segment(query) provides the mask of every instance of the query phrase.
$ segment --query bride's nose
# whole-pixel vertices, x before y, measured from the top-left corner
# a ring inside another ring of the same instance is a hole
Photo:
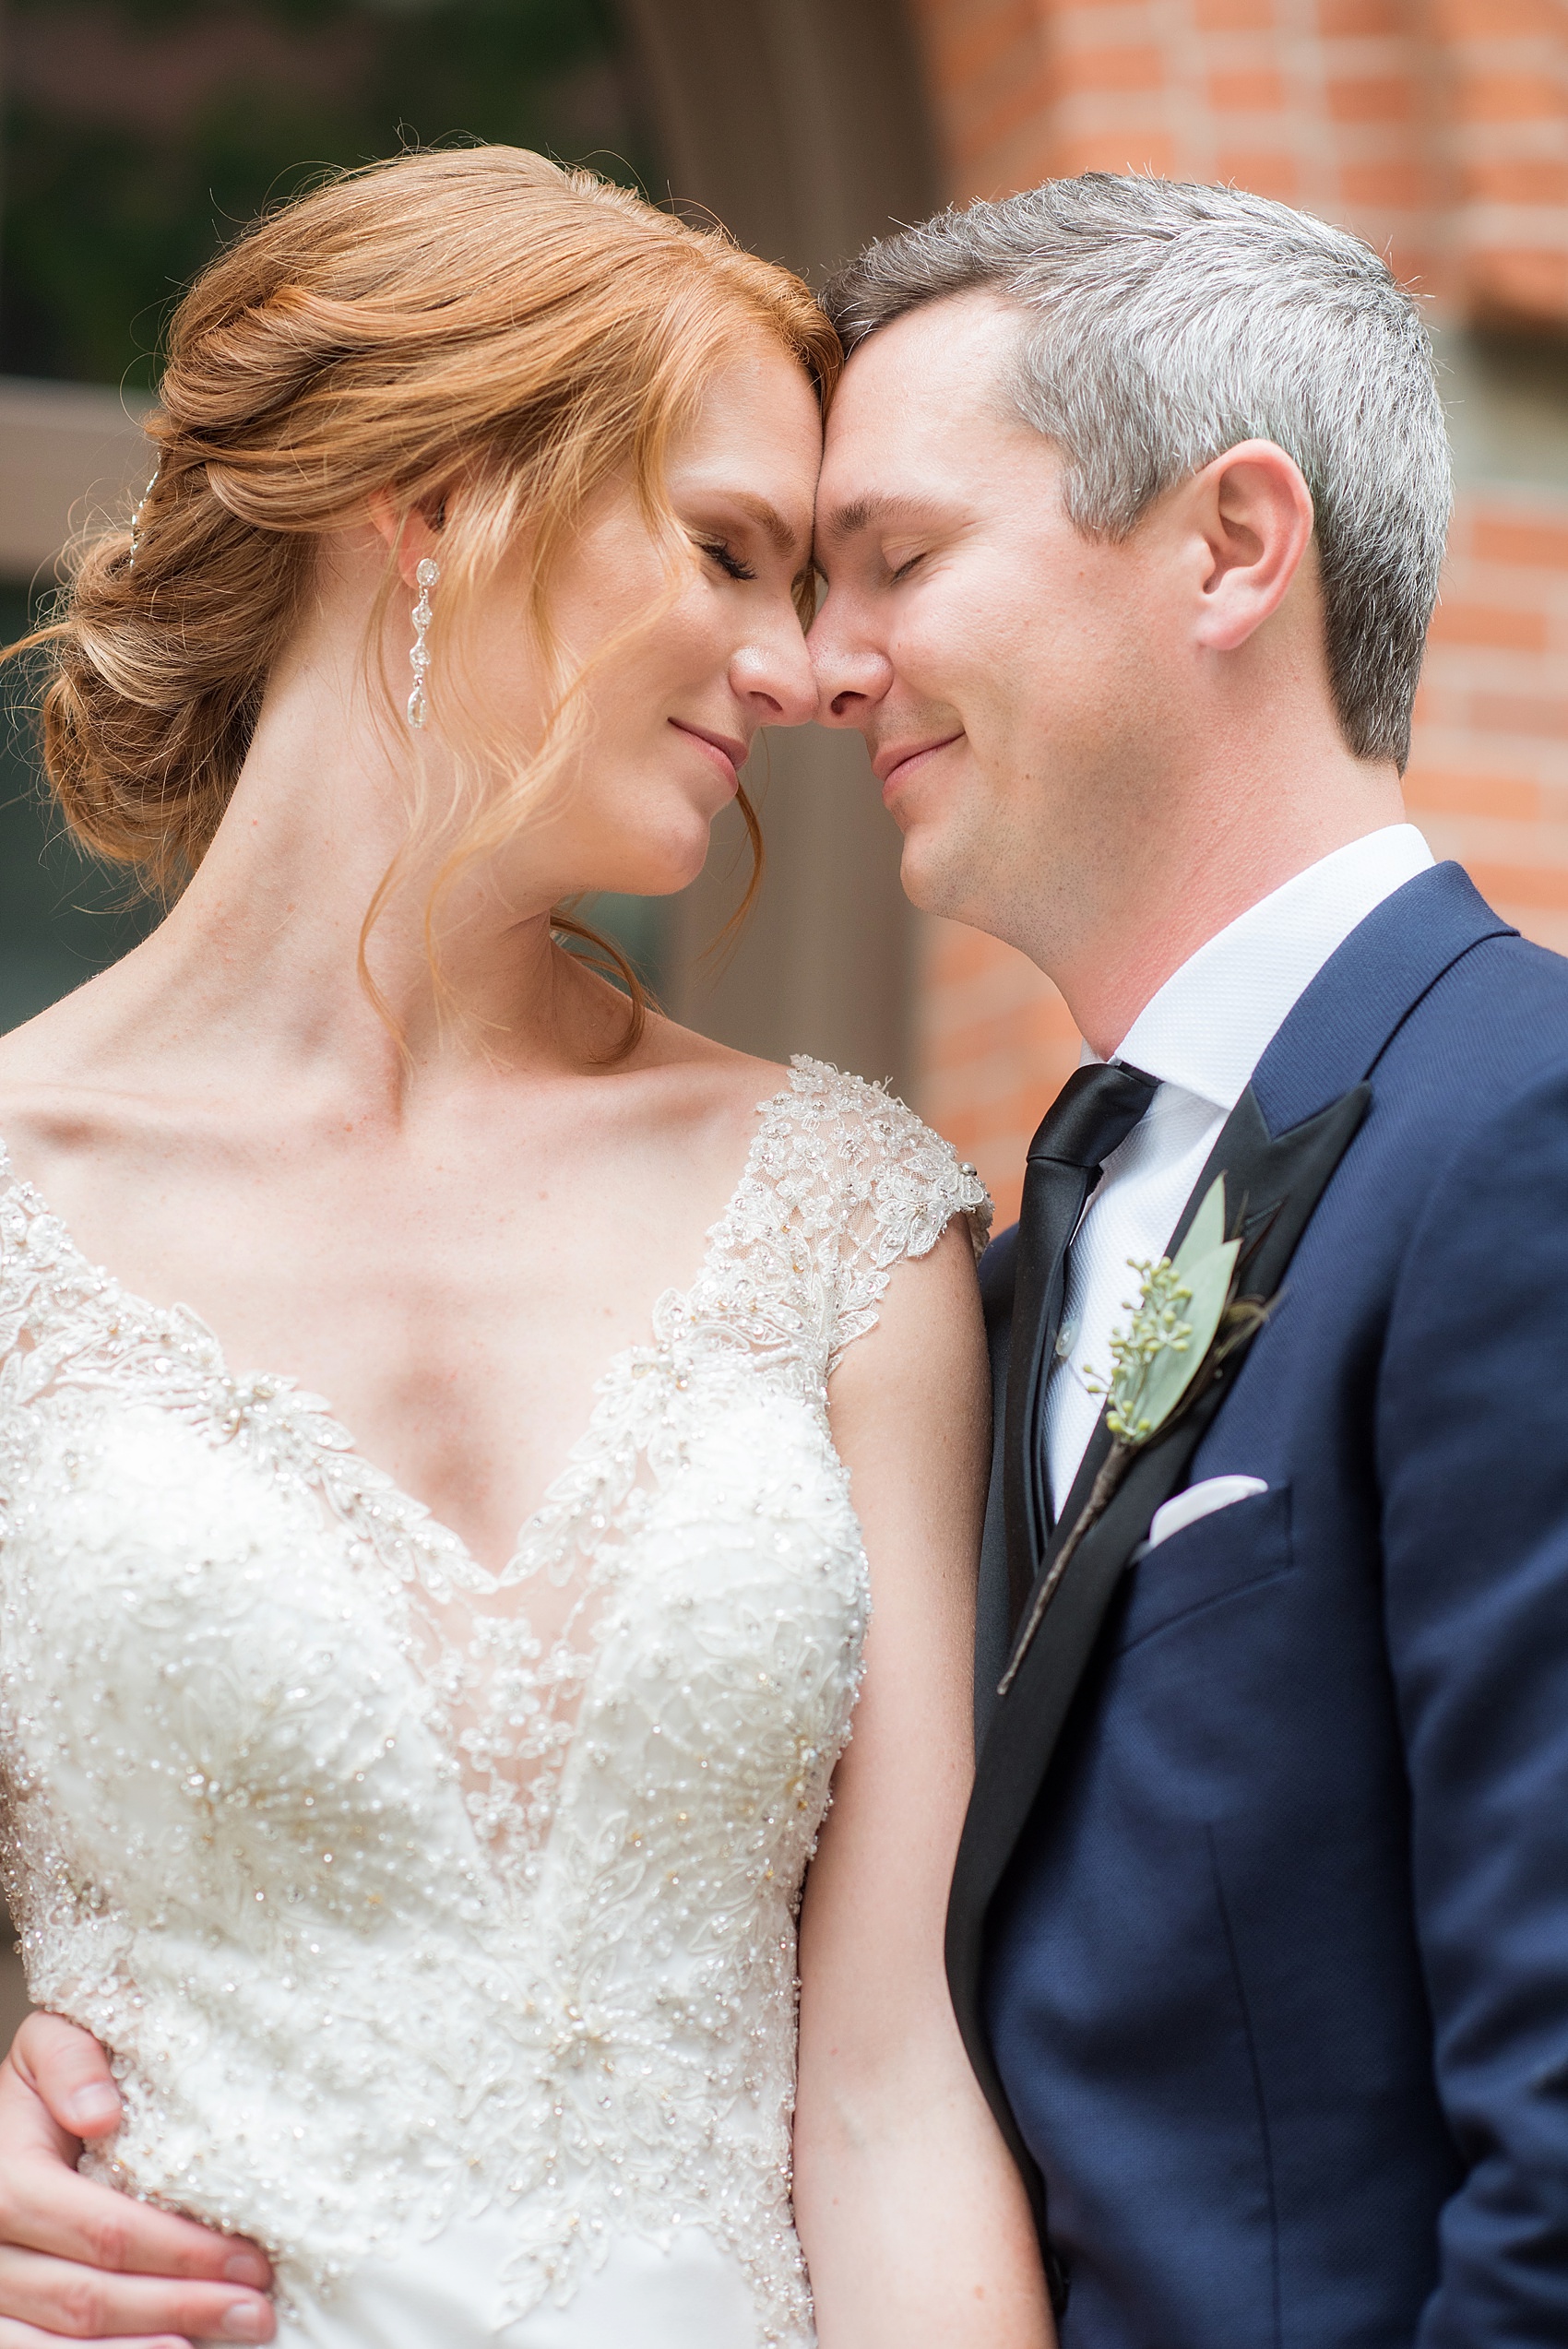
[[[797,624],[792,632],[781,632],[779,638],[755,641],[736,650],[730,666],[731,690],[751,708],[759,726],[796,726],[806,722],[816,716],[817,692],[806,643]]]

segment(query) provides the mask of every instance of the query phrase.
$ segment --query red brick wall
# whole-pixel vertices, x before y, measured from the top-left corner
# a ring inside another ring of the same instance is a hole
[[[1568,953],[1568,499],[1497,491],[1462,499],[1451,537],[1443,602],[1435,618],[1417,714],[1416,739],[1406,790],[1410,811],[1438,855],[1459,858],[1491,900],[1528,936]]]
[[[1453,207],[1451,260],[1455,289],[1472,314],[1510,321],[1540,321],[1558,327],[1568,314],[1568,16],[1560,0],[1434,0],[1431,20],[1440,62],[1442,105],[1440,137],[1446,174],[1445,195]]]
[[[953,196],[996,196],[1054,173],[1098,167],[1237,183],[1342,220],[1367,237],[1432,299],[1436,317],[1552,330],[1568,324],[1568,9],[1557,0],[911,0]],[[1493,902],[1528,935],[1568,952],[1568,493],[1471,487],[1461,494],[1419,709],[1407,799],[1437,854],[1460,858]],[[922,1109],[976,1162],[1011,1214],[1028,1133],[1077,1056],[1073,1024],[1051,986],[1014,952],[945,924],[928,925],[919,1004]]]
[[[1004,192],[1053,173],[1089,168],[1143,169],[1206,180],[1229,180],[1351,222],[1409,275],[1494,316],[1568,319],[1568,13],[1561,0],[911,0],[953,194],[961,199]]]

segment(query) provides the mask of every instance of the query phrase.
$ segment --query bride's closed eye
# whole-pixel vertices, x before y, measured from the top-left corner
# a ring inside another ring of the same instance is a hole
[[[742,560],[727,541],[718,539],[702,539],[697,541],[705,553],[730,577],[738,581],[753,581],[757,575],[754,570]]]

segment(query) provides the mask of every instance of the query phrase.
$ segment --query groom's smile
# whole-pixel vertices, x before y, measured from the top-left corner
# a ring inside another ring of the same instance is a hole
[[[898,795],[901,789],[927,762],[963,739],[962,728],[932,741],[886,744],[874,750],[872,761],[873,769],[882,784],[885,803],[897,814]]]
[[[1061,454],[1019,414],[1010,391],[1020,326],[1016,311],[986,293],[970,293],[924,306],[880,331],[851,357],[829,415],[817,507],[817,552],[827,591],[810,635],[823,723],[861,731],[887,807],[904,834],[903,883],[916,904],[992,930],[1008,896],[1028,891],[1030,923],[1077,929],[1109,854],[1123,861],[1144,820],[1131,779],[1148,774],[1150,740],[1170,724],[1162,678],[1171,630],[1158,622],[1170,564],[1143,533],[1114,544],[1080,534],[1064,508]]]

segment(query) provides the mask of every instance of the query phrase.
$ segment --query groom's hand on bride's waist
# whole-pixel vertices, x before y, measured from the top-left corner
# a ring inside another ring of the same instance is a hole
[[[265,2290],[271,2281],[268,2262],[253,2244],[215,2233],[78,2176],[75,2165],[84,2141],[106,2138],[118,2126],[122,2106],[103,2052],[90,2036],[55,2017],[36,2012],[26,2021],[0,2070],[0,2349],[41,2349],[59,2339],[113,2344],[113,2349],[185,2349],[192,2340],[269,2341],[276,2324]]]

